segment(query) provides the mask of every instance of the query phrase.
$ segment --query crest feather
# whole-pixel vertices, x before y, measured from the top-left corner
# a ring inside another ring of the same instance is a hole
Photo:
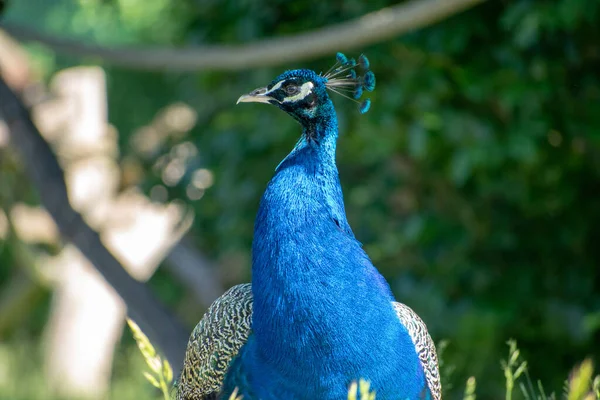
[[[358,62],[353,58],[349,59],[342,53],[338,52],[336,55],[336,63],[322,76],[326,81],[325,85],[327,89],[357,103],[361,114],[368,111],[371,103],[370,98],[360,102],[359,100],[365,90],[370,92],[375,89],[375,75],[370,69],[370,63],[367,57],[362,53],[358,58]],[[362,69],[362,76],[357,71],[358,68]]]

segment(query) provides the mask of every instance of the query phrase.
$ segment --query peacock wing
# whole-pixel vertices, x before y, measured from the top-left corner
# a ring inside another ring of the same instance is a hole
[[[426,325],[416,313],[409,307],[404,304],[397,302],[392,302],[393,306],[399,319],[406,328],[412,340],[418,355],[425,374],[426,381],[433,400],[441,400],[441,383],[438,364],[438,359],[434,342],[428,332]]]
[[[191,334],[187,348],[182,372],[175,385],[175,400],[203,400],[216,399],[221,389],[225,375],[231,361],[237,354],[242,345],[246,342],[251,331],[252,310],[253,300],[250,283],[235,286],[228,290],[212,304]]]

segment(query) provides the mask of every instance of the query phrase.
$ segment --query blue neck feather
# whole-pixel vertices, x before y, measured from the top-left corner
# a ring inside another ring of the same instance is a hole
[[[377,399],[418,398],[424,386],[424,377],[409,335],[396,316],[391,306],[393,298],[386,282],[370,262],[347,222],[335,160],[336,142],[338,133],[336,114],[329,100],[322,108],[316,122],[304,125],[302,139],[278,167],[262,198],[255,226],[252,263],[254,307],[253,316],[253,334],[237,361],[244,364],[244,370],[253,372],[243,380],[251,380],[255,398],[304,398],[345,399],[349,382],[361,377],[370,380],[377,393]]]

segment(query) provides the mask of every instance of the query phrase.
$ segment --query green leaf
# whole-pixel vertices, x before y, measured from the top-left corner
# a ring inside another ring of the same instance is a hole
[[[146,379],[155,387],[159,389],[161,388],[161,386],[158,380],[153,375],[148,372],[144,371],[143,374]]]

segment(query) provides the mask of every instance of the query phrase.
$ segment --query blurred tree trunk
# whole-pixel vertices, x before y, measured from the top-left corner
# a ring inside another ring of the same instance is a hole
[[[69,196],[69,203],[82,214],[87,223],[101,232],[101,238],[135,277],[140,280],[148,279],[161,261],[182,235],[190,224],[181,226],[182,216],[181,208],[170,205],[153,205],[145,196],[132,191],[118,195],[117,137],[107,124],[106,93],[104,72],[98,68],[78,68],[62,72],[54,80],[54,99],[40,103],[33,111],[38,126],[59,154]],[[126,308],[121,298],[75,246],[68,244],[58,256],[46,260],[45,271],[52,271],[50,279],[55,289],[51,315],[47,330],[47,368],[50,384],[60,395],[93,398],[104,397],[108,388],[114,349],[122,331]],[[40,213],[47,215],[45,209],[17,204],[10,213],[16,234],[25,240],[58,242],[58,230],[50,218],[39,218]],[[16,44],[0,31],[0,69],[3,77],[14,88],[27,95],[33,86],[27,57]],[[5,113],[7,124],[14,123],[14,113]],[[43,156],[27,160],[30,164],[43,163]],[[163,337],[161,341],[177,340],[179,336]],[[52,190],[60,198],[61,184]],[[162,324],[171,324],[167,318]],[[135,314],[141,310],[129,310]],[[40,164],[34,168],[45,168]]]
[[[183,211],[173,205],[153,205],[145,196],[134,192],[118,193],[120,171],[117,162],[117,137],[107,124],[107,104],[104,72],[98,67],[81,67],[63,71],[54,78],[52,85],[56,98],[35,108],[34,116],[46,137],[54,144],[65,172],[65,178],[71,204],[95,230],[99,231],[103,240],[130,273],[139,280],[147,280],[184,231],[177,227],[182,219]],[[94,398],[104,397],[108,388],[114,349],[120,337],[126,312],[124,303],[83,255],[71,245],[67,245],[55,261],[57,265],[56,287],[48,328],[47,370],[50,384],[61,395]]]
[[[77,247],[90,261],[125,302],[129,316],[134,319],[152,341],[162,350],[177,372],[182,363],[189,333],[170,312],[166,310],[145,285],[132,277],[102,242],[100,235],[84,220],[81,214],[74,209],[68,196],[64,172],[48,142],[41,134],[32,121],[29,112],[23,103],[4,81],[0,78],[0,117],[9,135],[10,143],[19,153],[28,175],[39,195],[42,203],[63,237]],[[35,96],[36,90],[31,90],[34,85],[30,84],[26,87],[14,87],[31,103],[39,103],[45,96]],[[9,59],[4,52],[0,61]]]
[[[83,256],[70,244],[54,260],[58,265],[53,270],[55,287],[51,313],[47,328],[47,368],[48,380],[53,392],[69,397],[94,398],[105,397],[110,377],[113,351],[122,331],[125,310],[122,301],[108,288],[106,283]],[[61,147],[72,149],[69,153],[76,158],[81,149],[83,154],[74,160],[62,160],[71,201],[77,210],[81,211],[82,206],[104,208],[108,205],[108,195],[114,187],[112,165],[106,159],[106,150],[102,144],[106,123],[106,98],[103,73],[97,69],[66,71],[56,82],[59,99],[40,106],[41,110],[34,110],[41,132],[49,133],[48,127],[61,126],[64,136],[60,139]],[[81,181],[87,172],[89,182]],[[98,162],[89,164],[95,156]]]

